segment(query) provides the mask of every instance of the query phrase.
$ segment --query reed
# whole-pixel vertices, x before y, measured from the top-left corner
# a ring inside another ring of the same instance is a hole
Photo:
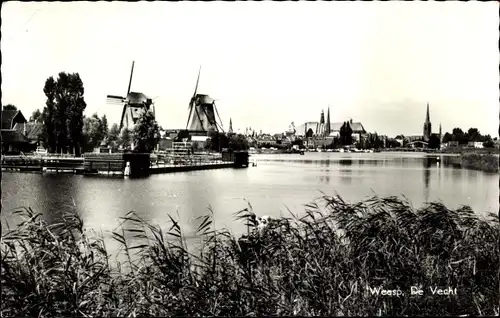
[[[494,154],[488,153],[490,154],[482,153],[477,153],[471,152],[473,153],[463,153],[460,157],[461,162],[461,166],[467,169],[471,169],[480,170],[488,172],[499,172],[499,156]]]
[[[84,231],[80,217],[66,215],[59,224],[49,225],[29,209],[20,209],[17,213],[26,219],[21,225],[2,234],[1,248],[2,316],[177,316],[348,315],[417,315],[424,316],[447,315],[499,315],[499,253],[500,225],[498,216],[491,215],[489,220],[479,218],[468,206],[452,211],[440,203],[431,203],[420,209],[414,209],[407,200],[394,197],[374,198],[354,204],[346,203],[338,196],[323,196],[305,207],[305,213],[275,220],[261,233],[251,233],[237,239],[226,230],[214,230],[210,214],[199,219],[198,234],[203,242],[199,252],[189,252],[184,234],[175,219],[171,217],[169,231],[164,231],[161,226],[149,224],[132,212],[122,218],[123,223],[111,236],[123,246],[126,261],[115,267],[111,266],[103,240]],[[368,289],[381,286],[389,290],[398,288],[406,294],[399,297],[372,295]],[[457,288],[457,296],[431,295],[430,287]],[[252,209],[251,205],[235,214],[236,218],[252,225]],[[426,292],[421,296],[410,296],[411,285],[420,287]],[[125,238],[134,237],[134,245]]]

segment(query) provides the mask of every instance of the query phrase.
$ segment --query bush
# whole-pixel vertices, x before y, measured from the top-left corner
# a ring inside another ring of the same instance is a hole
[[[60,225],[48,225],[30,210],[19,211],[27,220],[14,230],[1,234],[2,316],[69,316],[78,315],[107,316],[157,316],[332,315],[499,315],[499,254],[500,224],[496,215],[489,221],[481,219],[468,207],[450,210],[440,203],[432,203],[416,211],[408,202],[395,198],[375,198],[355,204],[347,204],[339,197],[323,196],[320,200],[306,206],[305,216],[276,219],[261,234],[253,233],[238,239],[225,230],[211,230],[211,216],[201,217],[197,233],[204,242],[198,253],[189,252],[183,233],[173,217],[170,231],[165,232],[158,226],[149,225],[132,212],[123,217],[123,223],[111,236],[125,248],[125,261],[112,268],[102,239],[89,238],[79,217],[66,216]],[[381,286],[388,289],[401,289],[407,295],[394,297],[372,295],[367,288]],[[457,288],[457,296],[432,296],[429,287]],[[250,207],[237,213],[238,218],[251,224],[253,212]],[[410,286],[418,286],[425,290],[424,296],[409,296]],[[132,246],[128,238],[132,236],[143,241]]]

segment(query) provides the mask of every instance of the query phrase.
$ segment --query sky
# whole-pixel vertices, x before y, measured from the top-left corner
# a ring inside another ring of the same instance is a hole
[[[43,109],[46,99],[42,89],[46,79],[63,71],[80,73],[85,88],[86,114],[106,114],[109,122],[119,122],[122,106],[106,104],[106,94],[125,96],[133,60],[135,64],[131,90],[142,92],[154,99],[158,123],[166,129],[186,128],[189,100],[193,94],[199,67],[201,71],[198,93],[207,94],[214,98],[225,130],[231,117],[234,130],[247,127],[272,133],[285,131],[292,121],[297,126],[307,121],[319,121],[321,110],[330,107],[332,122],[350,120],[361,122],[367,131],[392,136],[422,134],[427,102],[429,106],[433,132],[438,132],[440,122],[445,132],[457,127],[464,129],[475,127],[482,133],[497,136],[499,105],[498,2],[485,2],[195,2],[87,2],[3,3],[1,12],[2,104],[15,104],[28,118],[36,108]]]

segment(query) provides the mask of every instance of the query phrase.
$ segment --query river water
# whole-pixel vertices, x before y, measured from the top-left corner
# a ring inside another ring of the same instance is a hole
[[[445,164],[445,158],[441,154],[441,163],[437,163],[435,154],[430,159],[423,153],[305,153],[307,154],[253,155],[259,165],[245,169],[224,169],[152,175],[146,178],[130,179],[102,176],[90,176],[59,174],[2,173],[2,228],[7,220],[11,225],[19,221],[12,213],[19,206],[31,207],[34,211],[42,213],[47,221],[56,222],[63,210],[82,215],[86,228],[110,232],[120,223],[118,218],[133,210],[144,219],[168,229],[168,213],[178,220],[187,237],[193,235],[199,222],[195,218],[208,214],[211,206],[216,227],[226,227],[234,233],[239,234],[246,232],[246,227],[233,216],[235,212],[251,205],[258,215],[278,216],[282,213],[288,216],[287,208],[298,214],[304,211],[304,205],[321,195],[320,190],[329,195],[340,194],[346,201],[355,202],[375,195],[382,196],[405,195],[416,208],[422,206],[423,202],[439,200],[450,208],[457,208],[461,205],[469,205],[476,213],[485,215],[489,212],[499,212],[498,174],[457,168]]]

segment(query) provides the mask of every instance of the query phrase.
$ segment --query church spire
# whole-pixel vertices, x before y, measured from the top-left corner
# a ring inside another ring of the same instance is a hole
[[[432,131],[430,119],[429,108],[429,103],[427,103],[427,107],[426,118],[424,125],[423,134],[423,138],[425,142],[428,142],[430,138]]]
[[[427,103],[427,108],[426,119],[426,123],[430,123],[430,119],[429,108],[429,103]]]
[[[233,133],[232,123],[232,119],[230,117],[230,120],[228,132],[229,134]]]
[[[330,107],[328,106],[327,114],[326,131],[326,135],[329,136],[331,132],[330,114]]]

